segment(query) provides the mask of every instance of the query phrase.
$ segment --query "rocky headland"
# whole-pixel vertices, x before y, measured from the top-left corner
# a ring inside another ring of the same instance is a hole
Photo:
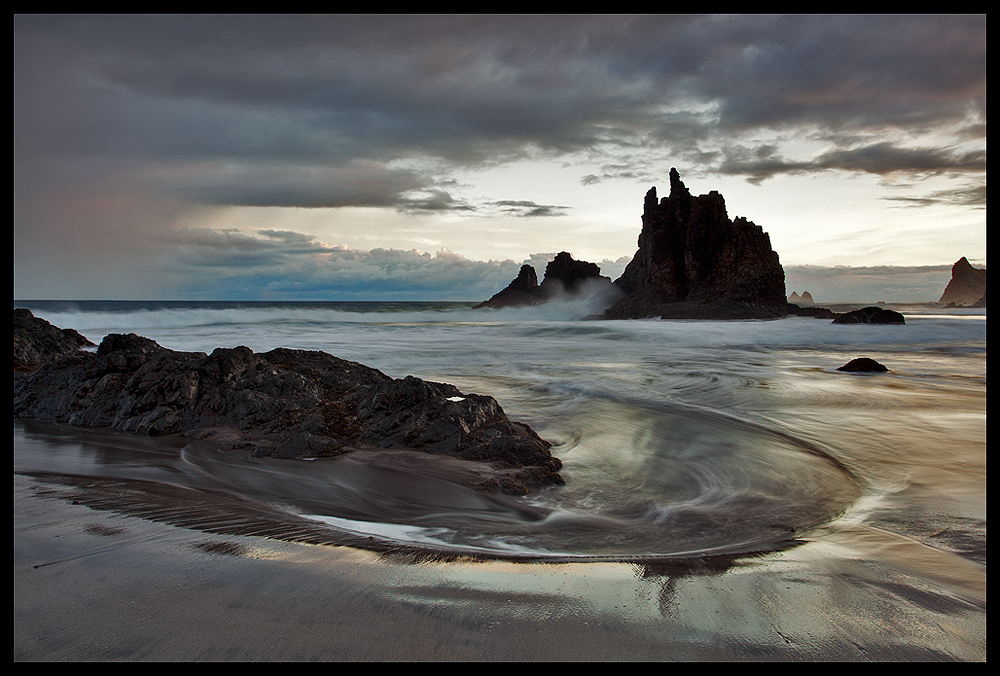
[[[537,283],[537,274],[531,265],[523,265],[517,277],[504,289],[489,299],[475,306],[475,308],[498,308],[537,305],[559,300],[581,300],[594,299],[604,307],[614,299],[614,287],[611,279],[601,275],[599,266],[591,262],[575,260],[569,252],[561,252],[547,264],[542,283]]]
[[[104,427],[153,435],[182,434],[262,457],[313,457],[336,456],[363,449],[402,449],[489,465],[490,471],[476,475],[474,489],[520,495],[534,488],[562,484],[559,459],[551,455],[549,444],[523,423],[511,421],[493,397],[462,393],[454,386],[411,377],[394,379],[378,370],[321,352],[280,348],[257,355],[247,347],[219,348],[210,353],[173,351],[137,334],[108,334],[94,352],[84,348],[90,343],[80,335],[57,328],[23,310],[15,310],[14,415],[90,427]]]
[[[952,276],[938,303],[942,305],[956,307],[986,307],[986,270],[972,267],[966,257],[962,257],[952,266]]]
[[[646,195],[637,252],[615,285],[624,296],[605,310],[602,317],[610,319],[648,318],[727,319],[766,319],[783,317],[788,313],[784,272],[763,228],[742,217],[730,220],[723,196],[716,191],[694,197],[682,182],[675,168],[670,173],[670,195],[658,201],[655,186]]]

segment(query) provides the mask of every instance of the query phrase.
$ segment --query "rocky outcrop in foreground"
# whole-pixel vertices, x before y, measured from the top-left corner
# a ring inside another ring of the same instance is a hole
[[[606,310],[603,316],[610,319],[644,318],[649,317],[703,319],[763,319],[784,317],[787,311],[784,271],[765,231],[741,216],[731,221],[727,214],[724,198],[716,191],[695,198],[681,181],[676,168],[670,171],[670,195],[658,202],[655,186],[646,194],[637,253],[615,284],[625,296]]]
[[[74,350],[50,358],[30,374],[15,378],[13,415],[84,426],[105,427],[154,435],[179,434],[210,440],[227,448],[248,450],[256,456],[299,457],[333,456],[364,448],[414,450],[488,464],[495,470],[474,488],[520,495],[533,488],[562,484],[561,462],[550,454],[550,445],[526,425],[509,420],[493,397],[462,393],[452,385],[413,378],[393,379],[378,370],[321,352],[280,348],[256,355],[247,347],[219,348],[211,353],[172,351],[145,337],[110,333],[93,353]]]
[[[548,263],[542,283],[537,284],[537,276],[532,265],[523,265],[517,278],[507,287],[489,299],[475,306],[476,309],[485,307],[496,308],[536,305],[558,300],[574,300],[593,299],[598,300],[605,294],[608,300],[601,307],[606,307],[614,297],[613,280],[600,274],[600,267],[594,263],[574,260],[569,252],[561,252],[553,260]]]
[[[973,268],[966,257],[962,257],[952,267],[952,277],[939,301],[943,305],[974,307],[986,307],[986,270]]]
[[[73,329],[61,329],[40,318],[35,317],[27,308],[15,308],[13,312],[14,330],[14,365],[15,379],[19,373],[23,374],[32,372],[52,356],[79,353],[83,348],[94,347],[93,343]]]

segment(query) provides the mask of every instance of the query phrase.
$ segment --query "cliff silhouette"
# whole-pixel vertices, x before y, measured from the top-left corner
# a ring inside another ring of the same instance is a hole
[[[638,239],[638,251],[615,284],[624,296],[604,312],[603,317],[611,319],[659,317],[666,318],[716,319],[778,318],[788,314],[784,273],[777,254],[771,247],[769,237],[761,227],[742,217],[731,220],[728,216],[723,196],[716,191],[694,197],[683,183],[676,169],[670,169],[670,195],[658,201],[655,186],[649,190],[644,200],[643,227]]]
[[[548,263],[542,283],[538,285],[536,272],[532,266],[526,264],[521,267],[518,277],[507,287],[489,299],[475,306],[475,308],[497,308],[536,305],[557,300],[576,300],[590,298],[613,291],[612,279],[601,275],[599,266],[591,262],[575,260],[570,253],[563,251]]]

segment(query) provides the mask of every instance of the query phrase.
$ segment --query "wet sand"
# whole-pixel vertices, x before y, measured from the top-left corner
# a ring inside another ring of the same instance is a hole
[[[789,550],[723,561],[656,566],[625,563],[524,563],[464,560],[439,560],[335,546],[199,531],[73,503],[73,486],[15,474],[14,655],[16,661],[71,660],[408,660],[542,661],[547,660],[949,660],[986,661],[985,566],[876,529],[838,523]]]

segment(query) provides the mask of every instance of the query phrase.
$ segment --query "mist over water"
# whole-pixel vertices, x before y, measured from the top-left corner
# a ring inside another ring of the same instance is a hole
[[[522,498],[484,495],[438,479],[349,456],[332,460],[256,460],[173,439],[169,442],[15,421],[15,470],[128,479],[231,495],[308,522],[320,530],[437,551],[472,552],[501,557],[629,559],[677,558],[779,549],[843,523],[860,524],[918,540],[938,534],[930,545],[974,561],[985,560],[985,314],[955,314],[929,307],[908,309],[906,326],[831,325],[829,321],[801,318],[766,321],[579,321],[589,308],[565,303],[509,310],[474,310],[462,303],[25,303],[35,314],[60,327],[75,328],[97,344],[107,332],[138,333],[174,350],[209,351],[243,344],[258,352],[280,347],[320,350],[380,369],[392,377],[414,376],[454,384],[464,392],[494,396],[512,419],[525,422],[554,444],[553,453],[563,461],[566,485]],[[891,369],[888,374],[847,374],[835,369],[858,356],[872,357]]]

